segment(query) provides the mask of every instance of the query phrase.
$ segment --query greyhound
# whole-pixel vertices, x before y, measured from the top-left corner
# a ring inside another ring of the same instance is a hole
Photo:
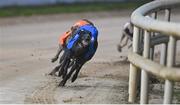
[[[69,50],[70,49],[65,49],[65,51],[63,57],[64,57],[63,60],[59,73],[60,74],[58,75],[63,77],[63,79],[60,83],[59,86],[64,86],[69,78],[70,78],[73,73],[75,74],[73,76],[71,82],[74,82],[76,80],[80,70],[85,63],[89,60],[91,59],[84,59],[84,57],[90,45],[91,37],[89,34],[84,34],[82,35],[81,36],[81,37],[77,42],[73,44],[73,47]],[[98,43],[96,40],[94,45],[95,49],[97,49]],[[67,70],[70,69],[69,71]]]
[[[128,22],[124,25],[122,32],[122,35],[120,41],[120,42],[117,47],[119,52],[121,52],[123,47],[125,47],[127,44],[129,49],[130,48],[132,47],[133,32],[133,27],[132,23]],[[130,43],[128,46],[128,41],[130,41]]]

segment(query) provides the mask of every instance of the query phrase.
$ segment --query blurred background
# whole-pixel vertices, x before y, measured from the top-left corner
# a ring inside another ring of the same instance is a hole
[[[128,90],[129,61],[121,61],[121,56],[127,56],[129,51],[127,48],[123,49],[121,53],[117,51],[117,44],[119,43],[123,27],[125,23],[130,21],[131,14],[135,9],[148,2],[153,0],[0,0],[0,104],[9,104],[13,103],[17,104],[32,103],[48,104],[55,103],[59,103],[96,104],[123,104],[127,103]],[[56,53],[58,45],[58,39],[61,34],[65,32],[78,20],[84,18],[88,19],[94,23],[99,32],[98,41],[99,43],[97,51],[93,59],[86,63],[81,70],[78,78],[74,83],[68,82],[66,87],[62,88],[56,86],[60,82],[61,78],[52,77],[47,75],[57,64],[59,62],[51,63],[51,59]],[[151,94],[150,103],[161,103],[162,99],[162,92],[158,87],[157,91]],[[180,18],[179,11],[175,11],[172,20],[178,22]],[[180,97],[180,91],[176,91],[178,97]],[[162,14],[158,19],[163,18]]]
[[[152,0],[0,0],[0,17],[17,16],[30,16],[36,14],[48,14],[67,13],[81,12],[94,11],[107,11],[114,10],[129,9],[136,8],[141,5],[150,1]]]
[[[76,3],[80,3],[95,2],[126,2],[135,1],[133,2],[138,1],[143,1],[141,0],[2,0],[0,1],[0,5],[1,7],[12,6],[17,6],[32,5],[40,5],[55,4],[60,4],[65,3],[69,4]]]

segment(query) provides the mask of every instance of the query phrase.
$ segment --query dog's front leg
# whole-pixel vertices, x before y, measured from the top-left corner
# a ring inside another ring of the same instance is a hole
[[[72,78],[71,82],[74,82],[76,80],[80,70],[84,64],[83,62],[81,65],[80,63],[76,69],[76,71]]]
[[[78,65],[73,65],[73,66],[70,71],[64,78],[60,83],[59,86],[64,86],[65,85],[67,81],[75,70],[77,66]]]

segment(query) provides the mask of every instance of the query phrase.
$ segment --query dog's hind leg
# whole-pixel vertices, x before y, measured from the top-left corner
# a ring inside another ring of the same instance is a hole
[[[62,77],[64,79],[67,74],[69,65],[70,63],[70,59],[68,59],[64,68],[64,69]]]
[[[60,64],[54,68],[49,74],[50,75],[55,76],[55,74],[59,69],[61,66],[61,64]]]
[[[63,55],[61,59],[63,61],[59,61],[63,64],[62,65],[59,72],[58,76],[61,77],[59,76],[63,75],[64,72],[67,72],[65,71],[66,69],[65,68],[68,62],[68,66],[69,64],[70,61],[69,61],[71,57],[71,52],[69,50],[65,50],[65,53],[64,51]]]
[[[66,66],[66,63],[68,59],[67,58],[62,61],[62,66],[61,66],[58,74],[59,78],[63,73],[64,71],[64,67]]]

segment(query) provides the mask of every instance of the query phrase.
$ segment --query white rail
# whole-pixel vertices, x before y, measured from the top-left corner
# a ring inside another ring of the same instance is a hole
[[[180,6],[180,0],[158,0],[146,4],[140,7],[133,12],[131,16],[131,21],[134,25],[133,50],[133,52],[129,54],[128,59],[129,57],[130,64],[129,85],[129,102],[134,103],[136,99],[137,89],[138,84],[140,79],[140,73],[141,75],[141,79],[140,102],[142,104],[147,104],[148,102],[148,78],[149,80],[148,74],[150,73],[154,75],[162,78],[166,80],[165,82],[164,99],[164,104],[168,104],[172,103],[173,91],[173,83],[176,82],[180,82],[180,68],[174,68],[175,60],[176,45],[176,41],[180,39],[180,24],[176,23],[170,22],[171,8],[176,8],[174,7]],[[159,64],[153,61],[154,47],[157,43],[162,43],[161,55]],[[156,20],[158,10],[165,10],[165,21]],[[155,33],[159,33],[165,35],[166,35],[166,37],[159,37],[159,39],[155,38],[153,34]],[[143,50],[139,50],[144,42],[143,47],[144,45]],[[157,39],[158,42],[153,42],[152,38],[153,39]],[[149,18],[152,13],[154,16],[153,18]],[[144,31],[144,35],[143,36],[142,31]],[[139,72],[137,71],[141,70],[141,73]],[[169,37],[167,40],[167,35]]]

